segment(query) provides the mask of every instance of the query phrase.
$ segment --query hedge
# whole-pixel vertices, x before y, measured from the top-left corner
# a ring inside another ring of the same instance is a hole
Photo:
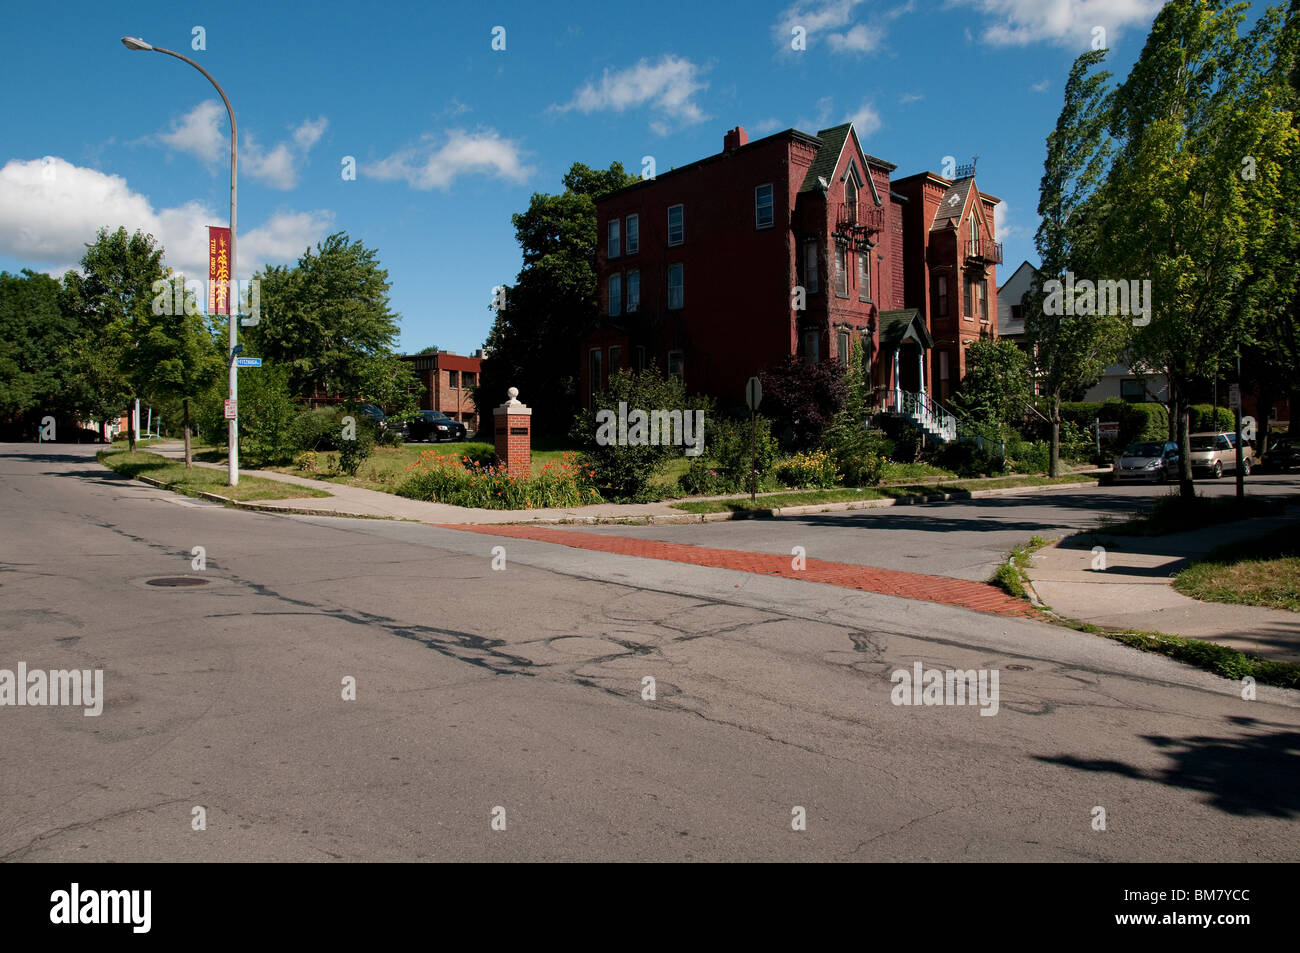
[[[1222,406],[1216,407],[1209,404],[1198,404],[1189,406],[1190,432],[1221,431],[1230,431],[1234,429],[1235,423],[1231,410]]]
[[[1168,409],[1163,404],[1155,402],[1134,403],[1113,398],[1103,402],[1062,402],[1061,409],[1063,419],[1084,428],[1090,428],[1096,419],[1119,423],[1117,442],[1123,446],[1133,442],[1168,439],[1169,427]]]

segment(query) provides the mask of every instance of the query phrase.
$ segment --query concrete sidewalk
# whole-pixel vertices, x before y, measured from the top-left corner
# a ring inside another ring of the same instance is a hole
[[[1033,554],[1027,574],[1040,601],[1063,617],[1108,628],[1151,631],[1208,640],[1265,658],[1300,663],[1300,613],[1257,607],[1197,601],[1174,590],[1171,577],[1219,546],[1255,538],[1282,526],[1292,526],[1300,533],[1300,515],[1293,507],[1289,513],[1157,537],[1108,536],[1103,533],[1075,535]],[[1104,555],[1104,569],[1092,568],[1097,557]],[[1105,554],[1093,554],[1095,545],[1104,546]]]

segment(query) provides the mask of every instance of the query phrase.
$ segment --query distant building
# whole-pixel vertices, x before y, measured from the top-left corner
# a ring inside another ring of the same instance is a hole
[[[479,421],[472,390],[478,383],[482,360],[482,351],[472,356],[461,356],[449,351],[427,354],[400,355],[400,359],[411,364],[422,387],[424,396],[421,401],[420,408],[440,411],[452,419],[463,422],[471,433],[479,429]]]

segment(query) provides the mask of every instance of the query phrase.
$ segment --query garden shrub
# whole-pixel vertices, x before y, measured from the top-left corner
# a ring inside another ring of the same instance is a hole
[[[803,450],[818,446],[826,429],[844,405],[848,391],[845,370],[835,361],[828,359],[810,364],[797,356],[789,356],[779,363],[763,370],[758,374],[763,388],[762,412],[772,420],[774,429],[786,449]]]
[[[290,462],[296,449],[293,424],[298,410],[289,393],[287,367],[265,366],[258,373],[246,375],[241,383],[239,398],[240,453],[242,462],[251,467],[275,466]]]
[[[814,450],[797,454],[780,464],[776,470],[777,478],[789,487],[800,488],[827,489],[835,486],[840,482],[841,474],[837,468],[835,458],[826,450]]]
[[[561,459],[547,463],[539,474],[521,478],[510,476],[503,464],[484,466],[467,456],[458,459],[427,450],[407,469],[414,472],[396,491],[399,496],[460,506],[493,509],[521,509],[578,506],[601,502],[600,493],[590,484],[595,471],[580,460],[577,454],[567,452]]]
[[[743,490],[748,492],[763,487],[773,474],[779,450],[778,444],[771,431],[771,421],[762,415],[757,415],[752,421],[721,420],[709,431],[706,447],[707,459],[712,462],[728,492]]]
[[[697,459],[691,463],[686,472],[678,478],[678,489],[684,496],[706,496],[721,495],[728,492],[726,481],[718,471],[714,462],[707,459]]]
[[[637,373],[620,371],[610,375],[607,391],[596,395],[590,408],[578,413],[570,432],[571,440],[581,448],[583,460],[592,473],[592,480],[603,498],[619,502],[644,502],[652,497],[651,484],[655,476],[672,457],[682,454],[689,448],[669,443],[636,445],[602,444],[598,441],[599,425],[596,418],[599,411],[608,410],[617,414],[621,402],[625,402],[629,416],[634,410],[653,411],[682,411],[683,418],[695,410],[703,411],[707,428],[712,408],[707,398],[687,396],[682,380],[676,377],[664,377],[656,367]],[[692,427],[692,439],[697,437]]]
[[[1235,426],[1235,420],[1231,410],[1222,406],[1216,407],[1210,404],[1198,404],[1189,406],[1189,432],[1226,431],[1232,431]]]

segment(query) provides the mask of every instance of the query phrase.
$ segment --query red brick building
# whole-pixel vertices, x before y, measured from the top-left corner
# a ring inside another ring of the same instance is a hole
[[[452,419],[463,422],[471,434],[479,430],[479,417],[474,403],[472,390],[478,383],[482,360],[481,356],[460,356],[448,351],[429,354],[401,355],[401,359],[411,364],[424,390],[425,397],[420,404],[420,408],[440,411]]]
[[[967,370],[966,348],[981,337],[997,337],[997,291],[996,266],[1003,261],[1002,244],[995,239],[994,210],[1000,199],[977,189],[972,167],[968,174],[951,181],[928,171],[894,181],[893,190],[903,198],[903,253],[906,306],[917,310],[929,329],[934,345],[928,368],[927,391],[942,403],[952,394]]]
[[[950,182],[928,174],[939,194],[913,186],[901,193],[890,177],[896,166],[865,152],[851,123],[809,134],[791,129],[751,142],[741,127],[726,132],[722,152],[615,192],[597,204],[601,325],[583,341],[582,386],[586,406],[616,368],[639,370],[652,363],[684,380],[688,390],[713,396],[722,410],[742,404],[745,380],[788,356],[846,361],[850,340],[865,344],[867,371],[882,409],[902,409],[906,394],[924,394],[940,377],[929,356],[938,336],[945,344],[947,380],[959,380],[963,363],[961,342],[971,338],[955,289],[945,292],[949,310],[931,327],[926,271],[947,275],[955,283],[991,265],[994,197],[982,195],[969,179]],[[995,333],[994,279],[991,270],[981,278],[985,291],[973,290],[972,334]],[[941,218],[936,210],[952,193],[959,203],[948,203]],[[922,233],[908,223],[923,221],[930,226]]]

